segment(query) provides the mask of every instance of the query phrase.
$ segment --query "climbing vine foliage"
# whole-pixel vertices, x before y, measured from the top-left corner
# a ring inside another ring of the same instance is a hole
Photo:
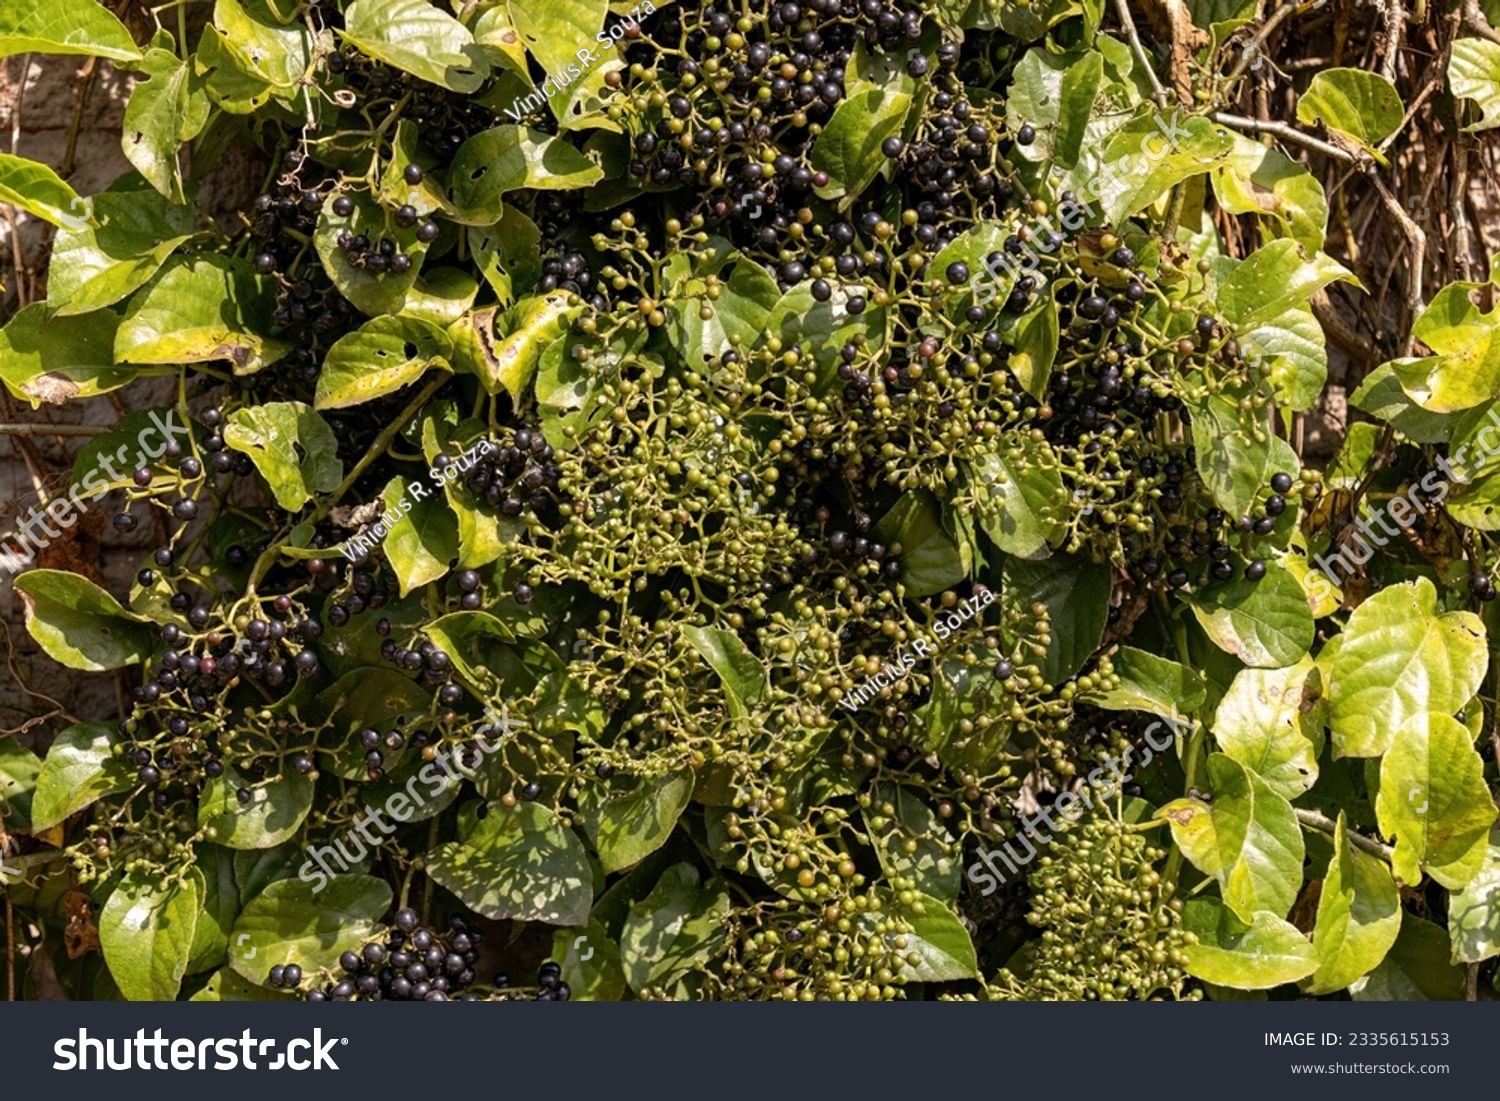
[[[1423,57],[1348,3],[1104,3],[1100,0],[659,0],[218,0],[192,9],[53,0],[0,11],[0,53],[88,55],[132,75],[121,144],[132,171],[88,196],[41,162],[0,154],[0,201],[53,227],[42,298],[17,309],[0,330],[0,381],[37,422],[116,405],[1,549],[40,659],[118,686],[118,710],[73,715],[77,701],[0,737],[0,889],[19,915],[5,944],[23,997],[47,981],[96,999],[979,999],[1460,998],[1491,986],[1500,946],[1493,531],[1500,530],[1498,270],[1472,242],[1475,197],[1432,193],[1436,158],[1485,159],[1500,110],[1500,49],[1481,13],[1409,12],[1393,21]],[[1291,64],[1325,46],[1333,64]]]

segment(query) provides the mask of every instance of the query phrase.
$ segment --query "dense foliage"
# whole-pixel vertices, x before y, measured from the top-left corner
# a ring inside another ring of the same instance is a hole
[[[1500,380],[1490,281],[1457,280],[1423,304],[1423,252],[1353,403],[1366,414],[1325,469],[1296,443],[1326,384],[1328,306],[1385,287],[1342,228],[1340,261],[1325,252],[1330,213],[1349,224],[1346,187],[1372,189],[1389,224],[1421,233],[1379,175],[1406,157],[1422,102],[1455,133],[1500,125],[1500,45],[1443,21],[1436,93],[1377,61],[1283,71],[1258,59],[1278,27],[1383,58],[1380,34],[1336,2],[1258,10],[1255,0],[1103,6],[1101,0],[796,0],[628,5],[597,0],[216,0],[206,25],[122,23],[94,0],[51,0],[0,16],[3,50],[96,54],[139,73],[125,116],[124,151],[137,170],[84,200],[48,167],[0,154],[0,198],[57,225],[45,300],[25,306],[0,332],[0,378],[34,406],[120,393],[131,412],[77,455],[71,507],[168,532],[127,591],[108,592],[81,570],[34,568],[16,578],[33,639],[68,668],[125,677],[122,714],[0,739],[8,950],[27,995],[40,957],[80,997],[231,998],[1121,999],[1273,996],[1462,997],[1500,954],[1488,615],[1500,477],[1485,439]],[[202,178],[232,147],[258,149],[266,179],[230,225],[194,208]],[[1257,88],[1291,96],[1286,120],[1235,115]],[[170,408],[138,397],[173,379]]]

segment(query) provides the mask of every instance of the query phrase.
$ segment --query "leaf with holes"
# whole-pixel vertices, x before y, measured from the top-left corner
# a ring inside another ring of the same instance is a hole
[[[336,489],[343,478],[343,466],[337,455],[338,442],[327,422],[310,407],[300,402],[273,402],[239,409],[231,413],[223,434],[226,445],[247,455],[267,482],[282,510],[297,511],[316,495]]]
[[[130,301],[116,336],[114,354],[118,362],[155,365],[228,361],[236,374],[250,374],[282,358],[292,346],[268,335],[272,327],[269,313],[273,299],[265,282],[245,262],[211,255],[172,258]]]
[[[184,143],[197,136],[207,122],[210,103],[199,86],[191,66],[168,50],[153,48],[142,59],[138,70],[147,78],[133,86],[125,111],[122,136],[122,147],[126,157],[162,196],[174,203],[183,203],[185,198],[179,154]]]
[[[434,325],[409,317],[382,316],[370,320],[357,330],[342,337],[328,350],[318,380],[315,408],[320,410],[344,408],[365,403],[395,392],[416,381],[432,367],[446,368],[452,344],[445,333]]]
[[[603,170],[568,142],[520,125],[503,125],[474,135],[461,145],[448,169],[448,196],[455,220],[474,226],[489,226],[499,220],[504,211],[503,194],[521,189],[546,190],[570,190],[588,187],[603,178]]]
[[[465,95],[479,90],[490,69],[483,49],[477,46],[470,31],[457,19],[425,0],[355,0],[345,8],[343,38],[364,53],[423,80]]]

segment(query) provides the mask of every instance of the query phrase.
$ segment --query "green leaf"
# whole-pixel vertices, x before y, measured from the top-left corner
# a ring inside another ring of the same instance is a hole
[[[586,824],[606,874],[631,867],[666,844],[682,813],[690,801],[695,779],[691,769],[650,780],[642,780],[634,790],[590,802]]]
[[[198,822],[208,839],[231,849],[269,849],[293,837],[307,817],[313,802],[314,785],[311,780],[289,769],[276,778],[259,784],[226,763],[224,774],[207,781],[198,808]],[[248,789],[252,795],[249,804],[240,805],[237,794],[240,789]]]
[[[523,396],[545,349],[564,335],[573,319],[584,307],[564,291],[553,291],[540,296],[524,298],[497,318],[490,312],[474,315],[475,331],[483,352],[483,369],[479,379],[488,392],[494,394],[503,390],[514,398]]]
[[[1425,871],[1449,890],[1459,891],[1481,872],[1487,852],[1486,840],[1497,813],[1483,777],[1484,767],[1468,728],[1445,712],[1412,715],[1400,728],[1381,761],[1376,813],[1382,835],[1397,839],[1391,868],[1403,882],[1415,886]]]
[[[539,921],[547,924],[576,926],[586,923],[593,898],[593,878],[583,844],[573,832],[560,825],[554,812],[538,803],[524,802],[508,809],[498,802],[491,802],[484,817],[460,827],[460,839],[446,843],[427,855],[427,870],[432,879],[455,894],[472,909],[491,920]]]
[[[187,1000],[194,1002],[287,1002],[299,1000],[293,992],[276,990],[254,985],[238,975],[226,965],[214,973],[205,985]]]
[[[1239,342],[1245,360],[1270,369],[1269,379],[1278,401],[1294,410],[1308,410],[1316,404],[1327,378],[1327,358],[1322,327],[1310,307],[1298,306],[1240,335]]]
[[[1400,934],[1385,960],[1373,972],[1352,984],[1350,991],[1355,1001],[1381,1001],[1464,1000],[1466,983],[1464,969],[1450,965],[1448,935],[1443,928],[1402,910]]]
[[[437,161],[421,149],[419,125],[411,119],[403,118],[396,122],[391,141],[391,156],[384,163],[378,186],[378,197],[382,206],[391,207],[409,204],[424,218],[436,211],[451,212],[445,198],[443,185],[433,171]],[[424,171],[423,179],[414,185],[406,181],[405,173],[413,164]]]
[[[364,53],[419,78],[458,93],[472,93],[480,89],[490,69],[483,50],[475,44],[472,34],[462,23],[425,0],[355,0],[345,8],[343,38]]]
[[[247,901],[259,895],[270,883],[293,876],[296,870],[299,851],[290,844],[285,844],[268,849],[255,849],[235,850],[233,854],[235,875],[235,880],[241,899]]]
[[[366,875],[340,875],[330,878],[322,891],[315,891],[312,883],[298,879],[283,879],[272,883],[246,904],[233,928],[230,967],[253,984],[265,985],[271,967],[295,963],[310,976],[332,965],[343,951],[358,949],[378,931],[377,922],[392,904],[392,890],[384,881]]]
[[[851,95],[840,104],[815,140],[809,157],[813,168],[827,172],[830,182],[816,192],[823,199],[843,198],[845,207],[862,193],[889,159],[881,150],[882,143],[888,138],[899,134],[912,101],[911,95],[894,88],[868,89]]]
[[[140,57],[140,52],[124,25],[106,8],[96,0],[49,0],[44,4],[12,3],[0,7],[0,57],[31,52],[62,55],[93,55],[120,61],[133,61]]]
[[[314,243],[325,271],[340,293],[367,315],[395,314],[403,310],[408,294],[416,284],[427,245],[417,240],[414,229],[392,229],[387,225],[387,212],[362,192],[346,193],[354,202],[354,210],[347,216],[337,214],[332,207],[339,195],[330,191],[314,232]],[[338,243],[344,232],[372,240],[388,237],[412,260],[411,267],[404,273],[387,272],[375,274],[354,265]]]
[[[589,187],[603,178],[603,170],[569,142],[520,125],[506,124],[476,134],[461,144],[447,172],[448,196],[456,220],[472,226],[488,226],[498,221],[504,212],[503,194],[523,189],[546,190],[571,190]]]
[[[56,226],[72,229],[82,229],[93,222],[87,200],[81,197],[49,167],[28,159],[8,154],[0,154],[0,203],[10,204]]]
[[[616,47],[604,48],[595,37],[604,26],[608,11],[607,0],[552,0],[545,4],[517,2],[508,5],[511,22],[542,71],[550,75],[570,73],[569,65],[579,65],[580,77],[546,101],[562,131],[586,126],[619,130],[619,125],[603,117],[609,98],[615,94],[602,83],[608,72],[623,68],[624,62],[612,54]],[[577,55],[580,48],[587,50],[588,64]]]
[[[0,816],[4,825],[12,829],[28,830],[32,826],[31,809],[43,760],[11,735],[0,740]]]
[[[1231,516],[1245,515],[1258,500],[1273,474],[1280,471],[1295,474],[1299,466],[1296,454],[1286,442],[1262,427],[1246,425],[1237,400],[1223,393],[1206,395],[1192,405],[1192,434],[1198,471],[1212,492],[1217,503]]]
[[[1056,457],[1048,443],[1023,434],[1006,444],[995,447],[971,463],[970,477],[980,526],[1002,551],[1030,561],[1046,558],[1064,532],[1068,499]]]
[[[96,396],[134,381],[136,370],[115,364],[113,348],[120,318],[106,309],[59,321],[54,305],[40,301],[18,311],[0,332],[0,377],[12,392],[35,407],[44,402],[59,404],[72,399]]]
[[[31,804],[31,826],[33,834],[50,829],[105,796],[129,790],[133,786],[134,774],[123,758],[113,754],[116,737],[113,725],[105,723],[85,723],[67,727],[54,740],[37,774],[34,797]]]
[[[1271,912],[1257,912],[1248,928],[1233,918],[1227,908],[1219,907],[1221,918],[1211,943],[1200,935],[1200,943],[1184,948],[1189,973],[1204,981],[1238,990],[1264,990],[1305,978],[1317,968],[1317,957],[1314,947],[1296,927]]]
[[[726,629],[684,625],[681,629],[682,636],[716,673],[724,687],[730,715],[737,719],[746,717],[750,709],[764,700],[769,692],[769,682],[764,668],[736,633]]]
[[[1455,97],[1474,100],[1482,110],[1481,119],[1466,126],[1465,131],[1473,132],[1490,129],[1500,125],[1500,45],[1480,38],[1461,38],[1452,43],[1447,75],[1450,89]]]
[[[1174,112],[1159,123],[1154,116],[1141,117],[1116,130],[1106,145],[1102,158],[1099,193],[1105,219],[1115,224],[1157,201],[1178,183],[1213,170],[1235,146],[1231,134],[1205,118]]]
[[[414,382],[433,366],[447,366],[447,358],[451,353],[451,342],[442,330],[426,322],[407,317],[382,316],[371,319],[357,330],[342,337],[328,349],[318,381],[315,408],[319,410],[344,408],[365,403],[395,392]]]
[[[327,422],[305,403],[292,401],[246,406],[231,413],[223,434],[227,446],[247,455],[270,487],[280,508],[295,512],[316,495],[336,489],[343,479],[343,466],[337,455],[338,442]]]
[[[402,316],[445,329],[464,318],[473,305],[479,291],[479,282],[466,271],[451,267],[437,267],[424,272],[407,294],[402,310]]]
[[[1096,705],[1107,710],[1139,710],[1174,719],[1192,713],[1204,704],[1207,694],[1203,678],[1197,671],[1179,663],[1152,653],[1126,646],[1121,648],[1113,658],[1114,670],[1120,684],[1114,690],[1090,697]]]
[[[1216,753],[1207,758],[1208,776],[1213,798],[1211,805],[1193,797],[1175,800],[1159,809],[1154,818],[1166,820],[1183,855],[1205,874],[1218,879],[1225,904],[1243,921],[1252,922],[1259,911],[1269,911],[1278,918],[1289,913],[1302,884],[1304,845],[1300,826],[1290,803],[1231,757]]]
[[[111,184],[110,188],[92,198],[93,224],[59,230],[54,241],[48,273],[49,301],[59,316],[85,314],[120,301],[143,286],[193,233],[194,209],[168,202],[137,173],[128,173]],[[115,318],[110,326],[107,365],[113,365],[113,334],[118,322]]]
[[[1454,962],[1477,963],[1500,954],[1500,835],[1492,834],[1488,843],[1484,862],[1479,873],[1449,899],[1448,922]]]
[[[202,911],[197,921],[187,970],[190,974],[221,966],[226,962],[229,936],[240,909],[240,893],[235,877],[235,854],[224,847],[203,843],[195,848],[197,867],[202,879]]]
[[[189,958],[202,900],[202,877],[194,870],[185,880],[168,886],[159,876],[143,872],[130,873],[120,882],[104,906],[98,922],[99,941],[111,975],[124,996],[133,1001],[170,1001],[176,999]]]
[[[180,364],[228,360],[238,375],[252,373],[277,360],[290,351],[290,345],[265,335],[271,328],[267,311],[272,298],[264,282],[245,262],[212,255],[172,258],[130,301],[116,337],[114,353],[118,362],[142,364]]]
[[[426,632],[429,638],[449,655],[458,674],[477,688],[481,685],[476,667],[482,664],[491,664],[485,660],[485,647],[515,641],[516,636],[505,623],[489,613],[480,611],[458,611],[441,617],[429,625]]]
[[[1322,288],[1336,281],[1360,282],[1350,272],[1321,251],[1308,260],[1296,240],[1284,239],[1268,243],[1238,264],[1218,288],[1217,303],[1226,320],[1238,331],[1247,333],[1282,316],[1290,309],[1303,306]]]
[[[467,231],[468,244],[480,273],[493,290],[501,307],[507,307],[515,301],[514,286],[528,286],[540,276],[540,231],[534,222],[514,206],[507,206],[499,222],[490,227],[470,227]]]
[[[914,927],[911,933],[888,932],[884,935],[888,950],[905,956],[915,952],[921,959],[915,966],[903,958],[895,982],[945,982],[979,978],[976,950],[964,925],[947,903],[918,893],[911,908],[902,913]],[[877,917],[867,911],[856,919],[857,924],[866,934],[874,931]],[[905,950],[895,948],[895,940],[905,936]],[[914,911],[919,904],[923,910],[920,914]]]
[[[1040,401],[1044,396],[1059,347],[1060,335],[1057,305],[1050,293],[1043,293],[1035,305],[1014,320],[1002,322],[1001,332],[1011,350],[1008,365],[1026,392]]]
[[[1083,53],[1054,54],[1041,47],[1029,50],[1012,72],[1013,81],[1005,101],[1007,127],[1013,133],[1026,123],[1038,130],[1036,140],[1029,146],[1015,146],[1013,155],[1029,161],[1055,163],[1059,168],[1070,169],[1077,164],[1087,127],[1103,77],[1103,56],[1092,49]]]
[[[1456,282],[1441,288],[1414,323],[1413,334],[1437,354],[1428,357],[1398,359],[1390,363],[1405,390],[1422,408],[1438,414],[1465,410],[1495,397],[1500,390],[1500,339],[1497,335],[1500,307],[1483,314],[1471,299],[1478,292],[1485,292],[1486,283]]]
[[[300,20],[285,21],[270,9],[269,0],[216,0],[214,16],[220,58],[228,61],[243,76],[284,93],[292,93],[310,65],[312,44],[305,24]]]
[[[1353,68],[1332,68],[1318,71],[1297,103],[1297,120],[1305,126],[1323,122],[1329,128],[1353,138],[1368,149],[1372,149],[1400,126],[1404,115],[1404,107],[1395,86],[1381,74]]]
[[[1309,994],[1329,994],[1343,989],[1378,966],[1398,938],[1402,922],[1399,890],[1384,862],[1352,845],[1347,837],[1345,815],[1340,812],[1334,839],[1334,851],[1320,894],[1313,939],[1320,966],[1304,987]]]
[[[1002,592],[1019,594],[1027,605],[1040,601],[1048,607],[1051,624],[1066,624],[1065,629],[1052,631],[1043,654],[1038,659],[1041,675],[1049,683],[1058,684],[1079,671],[1097,649],[1107,625],[1113,577],[1111,567],[1093,563],[1083,556],[1057,554],[1041,562],[1031,562],[1009,557],[1003,563]]]
[[[426,714],[432,697],[398,669],[360,667],[343,675],[333,684],[318,694],[318,703],[334,716],[333,739],[322,740],[320,758],[332,772],[347,779],[363,781],[368,778],[367,750],[359,741],[358,732],[367,726],[382,731],[405,726]],[[404,750],[385,752],[384,769],[393,774],[404,762],[408,753]],[[444,645],[441,640],[434,639],[435,644]]]
[[[1314,785],[1318,775],[1317,761],[1323,742],[1324,709],[1316,664],[1306,656],[1294,665],[1279,669],[1241,669],[1220,702],[1211,728],[1223,752],[1256,774],[1272,789],[1287,799],[1294,799]]]
[[[15,578],[13,586],[23,597],[28,632],[54,660],[72,669],[97,672],[133,665],[144,661],[151,651],[151,636],[141,619],[122,608],[112,596],[79,574],[40,568]]]
[[[734,251],[729,262],[717,272],[721,282],[718,300],[711,301],[701,294],[685,294],[675,299],[670,308],[671,326],[670,333],[685,362],[697,369],[731,347],[752,347],[765,330],[768,318],[781,297],[775,282],[758,263]],[[711,318],[703,320],[699,313],[705,306],[711,310]]]
[[[406,480],[398,475],[387,484],[382,495],[388,514],[401,516],[388,531],[383,544],[383,550],[397,579],[402,596],[445,575],[458,552],[457,524],[443,497],[430,490],[420,498],[411,492]]]
[[[485,49],[487,57],[495,67],[507,69],[529,82],[530,78],[526,48],[504,3],[482,11],[472,27],[475,42]]]
[[[849,313],[849,299],[864,292],[855,285],[834,281],[833,294],[827,302],[819,302],[811,296],[811,281],[804,280],[780,297],[766,321],[764,335],[780,337],[784,347],[796,343],[802,345],[804,358],[810,355],[816,364],[818,380],[813,389],[817,393],[824,396],[841,384],[836,373],[840,349],[846,342],[862,340],[879,343],[886,329],[885,310],[871,306],[858,313]]]
[[[1460,611],[1437,614],[1437,591],[1429,580],[1422,578],[1380,590],[1353,611],[1341,636],[1341,644],[1331,661],[1322,659],[1335,757],[1378,757],[1391,747],[1396,731],[1413,723],[1419,727],[1429,712],[1458,713],[1479,688],[1487,667],[1485,629],[1476,614]]]
[[[870,834],[883,871],[887,877],[905,877],[913,880],[917,891],[948,904],[956,902],[961,884],[962,853],[949,831],[917,791],[889,783],[877,783],[872,790],[872,804],[861,811],[865,827]],[[916,843],[916,851],[908,854],[903,847],[909,841]],[[894,813],[887,814],[884,808],[888,803]]]
[[[1322,186],[1306,168],[1274,147],[1264,145],[1247,136],[1234,134],[1232,151],[1212,173],[1214,192],[1221,207],[1230,213],[1260,215],[1263,224],[1288,237],[1310,253],[1317,253],[1324,245],[1328,211],[1326,198]]]
[[[1452,431],[1452,418],[1445,414],[1431,412],[1418,405],[1404,390],[1392,363],[1385,363],[1373,370],[1349,398],[1350,405],[1388,423],[1413,440],[1420,443],[1447,443]]]
[[[941,527],[941,513],[935,500],[925,491],[908,491],[877,523],[877,534],[889,545],[900,544],[902,569],[901,582],[910,596],[918,597],[938,593],[962,580],[966,573],[957,546]]]
[[[213,105],[230,115],[248,115],[265,108],[278,93],[278,89],[258,76],[245,71],[245,66],[254,66],[254,48],[236,50],[225,33],[211,23],[204,27],[193,58],[193,72]],[[291,88],[282,88],[279,92],[283,101]]]
[[[1278,668],[1296,662],[1306,654],[1314,636],[1314,620],[1301,584],[1285,569],[1274,564],[1258,582],[1241,577],[1213,587],[1186,599],[1200,625],[1215,644],[1254,668]]]
[[[124,115],[122,145],[125,156],[162,196],[175,203],[184,203],[185,196],[178,154],[184,143],[197,135],[207,121],[209,101],[196,87],[191,67],[169,50],[153,48],[145,54],[139,68],[147,79],[134,85]]]
[[[648,896],[631,906],[620,940],[622,965],[630,986],[638,992],[704,964],[718,952],[725,938],[724,922],[731,906],[728,894],[716,880],[700,886],[698,870],[685,862],[668,867]]]
[[[598,920],[591,917],[581,935],[576,928],[559,929],[554,933],[551,957],[560,964],[563,979],[570,986],[572,1001],[620,1001],[626,992],[626,980],[622,966],[620,949]]]

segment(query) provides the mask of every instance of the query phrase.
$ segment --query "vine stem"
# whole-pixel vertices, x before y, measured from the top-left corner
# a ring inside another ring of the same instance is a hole
[[[1285,140],[1302,145],[1335,159],[1351,164],[1358,164],[1362,162],[1355,154],[1302,132],[1282,122],[1255,119],[1215,110],[1211,115],[1212,120],[1233,129],[1272,134]]]
[[[1351,830],[1345,829],[1345,835],[1353,845],[1371,855],[1390,863],[1394,856],[1394,848],[1365,837]],[[1308,827],[1330,835],[1336,835],[1338,828],[1336,822],[1315,811],[1295,807],[1296,817],[1300,823]]]
[[[1128,5],[1127,0],[1115,0],[1116,13],[1153,90],[1152,97],[1160,108],[1165,109],[1170,99],[1169,95],[1158,77],[1141,41]]]

